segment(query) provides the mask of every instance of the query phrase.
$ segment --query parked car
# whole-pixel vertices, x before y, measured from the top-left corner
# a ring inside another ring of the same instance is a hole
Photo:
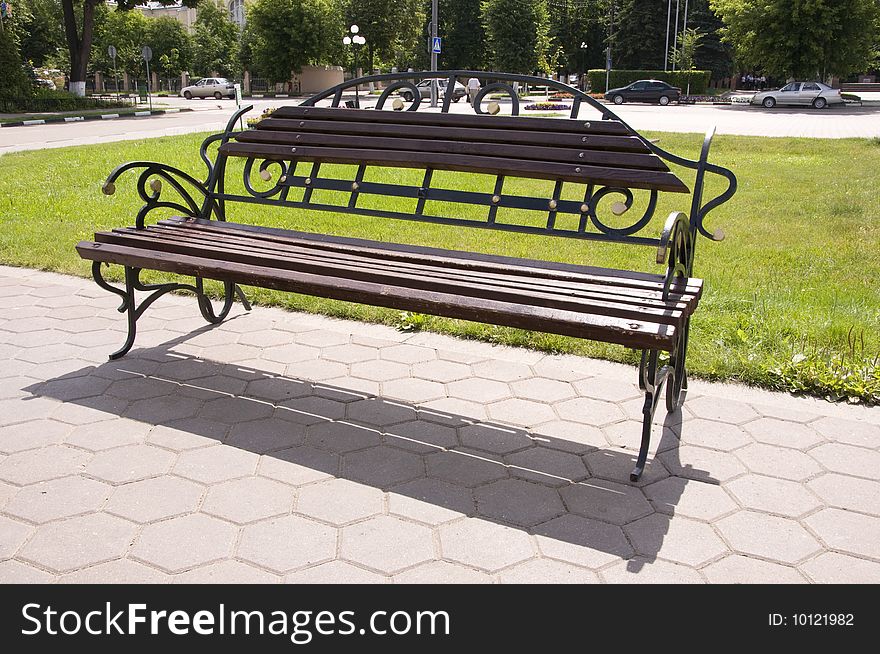
[[[618,105],[628,102],[658,103],[665,106],[671,102],[678,101],[681,96],[681,89],[659,80],[639,80],[625,87],[611,89],[607,91],[604,98]]]
[[[830,105],[839,105],[844,103],[840,90],[819,82],[791,82],[780,89],[761,92],[754,95],[749,104],[762,106],[769,109],[778,105],[805,106],[811,106],[817,109],[822,109]]]
[[[179,95],[188,99],[213,97],[219,100],[224,97],[235,98],[234,84],[225,78],[204,78],[199,80],[196,84],[185,87],[180,91]]]
[[[416,85],[422,99],[430,99],[431,95],[431,80],[424,80]],[[465,86],[459,82],[455,82],[452,101],[457,102],[462,98],[467,96],[467,90]],[[445,97],[447,79],[437,80],[438,84],[439,98]],[[409,103],[413,98],[411,90],[406,89],[401,90],[401,97]]]

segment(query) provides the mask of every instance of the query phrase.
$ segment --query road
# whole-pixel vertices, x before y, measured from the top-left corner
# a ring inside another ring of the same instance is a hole
[[[715,125],[719,134],[731,134],[776,137],[813,137],[817,138],[880,137],[880,106],[850,107],[823,110],[784,108],[770,110],[742,105],[717,105],[667,106],[627,104],[612,109],[636,130],[683,132],[703,132]],[[105,121],[91,121],[0,129],[0,153],[15,151],[148,138],[194,132],[221,130],[234,109],[234,102],[227,100],[187,101],[181,98],[169,98],[162,100],[172,106],[188,106],[198,111],[145,118],[123,118]],[[299,103],[298,99],[250,99],[255,108],[250,115],[258,115],[264,108]],[[468,113],[471,109],[465,102],[451,105],[455,113]],[[590,107],[583,107],[579,118],[587,118],[597,114]]]

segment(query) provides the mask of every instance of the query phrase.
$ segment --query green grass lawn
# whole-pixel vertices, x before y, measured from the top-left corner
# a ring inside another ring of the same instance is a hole
[[[880,142],[873,140],[780,139],[721,136],[714,143],[711,160],[734,170],[739,179],[739,191],[732,201],[709,216],[709,228],[723,227],[728,238],[719,244],[699,238],[694,273],[706,280],[706,293],[692,323],[689,369],[697,377],[731,380],[855,401],[880,401],[880,212],[877,201]],[[204,168],[197,155],[201,134],[11,154],[0,157],[0,262],[88,276],[90,264],[78,258],[72,246],[97,230],[132,224],[139,201],[135,192],[135,172],[117,181],[117,194],[108,198],[99,192],[104,177],[118,163],[135,159],[168,162],[203,178]],[[563,261],[662,272],[651,249],[437,225],[246,205],[230,208],[230,220],[336,234]],[[636,362],[635,354],[622,348],[568,338],[431,317],[403,316],[400,312],[251,288],[248,293],[256,302],[408,327],[415,327],[509,344]],[[668,151],[695,158],[702,140],[698,134],[653,134]],[[647,233],[657,236],[667,213],[688,208],[686,195],[665,194]],[[484,175],[438,175],[434,178],[456,188],[491,191],[492,179]],[[383,170],[367,176],[373,181],[419,181],[418,172]],[[551,182],[516,180],[504,189],[550,193]],[[471,210],[429,203],[428,212],[478,217]],[[498,220],[529,221],[524,212],[500,210]],[[333,193],[317,191],[315,200],[339,202]],[[338,175],[352,179],[351,168],[337,166]],[[412,209],[408,199],[383,204]],[[570,188],[565,197],[575,198],[583,189]],[[382,201],[364,199],[364,206],[379,206]],[[240,178],[240,166],[230,168]]]

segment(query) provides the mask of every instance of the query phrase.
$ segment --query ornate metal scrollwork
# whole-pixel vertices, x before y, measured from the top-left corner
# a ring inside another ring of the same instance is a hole
[[[519,98],[516,89],[508,84],[500,82],[496,82],[483,86],[474,98],[473,105],[474,111],[478,114],[485,114],[481,107],[481,104],[486,95],[492,92],[502,92],[508,95],[511,100],[511,115],[519,115]],[[489,113],[498,113],[496,111]]]
[[[640,218],[629,226],[617,228],[606,224],[598,217],[598,209],[600,201],[607,196],[613,194],[620,194],[623,198],[623,202],[613,202],[611,209],[612,213],[618,216],[622,215],[631,209],[634,203],[634,196],[632,190],[628,188],[612,187],[603,187],[590,195],[587,201],[590,219],[597,229],[606,234],[617,237],[628,236],[637,232],[646,227],[653,217],[656,207],[658,195],[656,190],[651,190],[648,202],[644,212]]]
[[[268,190],[260,191],[254,188],[251,179],[253,171],[253,166],[258,159],[248,157],[245,161],[243,172],[243,180],[245,188],[249,194],[255,197],[266,199],[273,197],[282,191],[286,178],[290,171],[291,167],[295,167],[295,164],[282,160],[275,160],[265,159],[261,160],[258,166],[258,172],[262,180],[266,182],[271,181],[273,177],[271,167],[278,166],[278,174],[273,185]]]

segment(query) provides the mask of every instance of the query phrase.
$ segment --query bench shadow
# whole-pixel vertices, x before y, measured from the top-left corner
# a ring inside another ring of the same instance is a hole
[[[25,388],[33,397],[46,397],[157,426],[169,427],[201,446],[220,443],[264,456],[259,472],[297,484],[332,478],[346,479],[395,494],[390,510],[428,523],[464,515],[505,525],[535,535],[543,555],[571,560],[601,560],[601,565],[628,558],[627,570],[637,572],[657,557],[678,501],[688,483],[715,482],[707,472],[681,465],[678,454],[681,414],[668,414],[663,426],[654,425],[654,451],[640,483],[627,480],[638,450],[639,428],[632,420],[625,425],[633,431],[626,450],[597,445],[597,431],[585,426],[582,433],[535,428],[530,431],[389,399],[358,390],[276,374],[255,368],[200,359],[172,350],[209,326],[155,347],[138,348],[121,360],[87,367]],[[656,513],[664,519],[653,521],[636,543],[623,526]],[[642,488],[659,480],[664,484],[661,498],[649,503]]]

